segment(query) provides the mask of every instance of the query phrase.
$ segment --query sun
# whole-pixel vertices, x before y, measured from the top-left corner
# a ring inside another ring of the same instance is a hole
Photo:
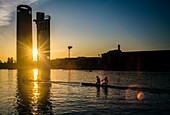
[[[33,61],[37,61],[37,56],[38,52],[37,49],[33,49]]]

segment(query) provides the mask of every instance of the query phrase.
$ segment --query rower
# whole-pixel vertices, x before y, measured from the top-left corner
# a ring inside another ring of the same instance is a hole
[[[102,81],[102,85],[106,85],[107,87],[108,81],[107,77],[106,76]]]
[[[100,78],[97,76],[96,75],[97,80],[96,84],[99,85],[100,85]]]

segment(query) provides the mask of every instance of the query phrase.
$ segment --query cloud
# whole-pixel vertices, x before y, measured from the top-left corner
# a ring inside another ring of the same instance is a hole
[[[6,26],[10,24],[12,18],[12,14],[16,9],[18,5],[23,4],[29,5],[38,1],[39,0],[1,0],[0,3],[0,26]]]

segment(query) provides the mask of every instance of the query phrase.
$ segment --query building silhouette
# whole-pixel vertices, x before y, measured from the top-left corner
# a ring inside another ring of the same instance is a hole
[[[103,53],[102,56],[101,65],[102,63],[102,69],[107,70],[118,70],[143,71],[169,71],[170,69],[170,50],[166,50],[148,51],[140,51],[126,52],[122,52],[120,49],[120,45],[118,45],[118,49],[116,50],[111,50],[106,53]]]
[[[19,5],[17,8],[17,63],[19,67],[21,67],[30,66],[33,60],[33,53],[32,49],[33,51],[32,44],[32,8],[30,6],[24,5]]]
[[[37,61],[39,68],[44,69],[49,69],[50,67],[50,16],[46,15],[45,14],[41,12],[37,12],[36,15],[36,19],[34,20],[37,26],[37,49],[38,53],[37,57]]]

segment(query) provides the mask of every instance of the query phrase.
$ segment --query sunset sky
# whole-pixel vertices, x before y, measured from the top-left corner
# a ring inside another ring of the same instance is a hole
[[[32,16],[34,20],[36,12],[43,12],[46,14],[51,16],[51,59],[60,58],[65,58],[68,54],[67,50],[67,46],[72,45],[73,47],[71,50],[71,57],[86,56],[97,56],[110,50],[116,49],[118,44],[120,44],[122,51],[130,51],[153,50],[170,50],[170,0],[0,0],[0,60],[6,61],[8,57],[14,57],[16,60],[16,9],[17,5],[22,4],[26,4],[31,6],[33,11]],[[33,25],[33,40],[36,44],[36,27],[34,22]]]

